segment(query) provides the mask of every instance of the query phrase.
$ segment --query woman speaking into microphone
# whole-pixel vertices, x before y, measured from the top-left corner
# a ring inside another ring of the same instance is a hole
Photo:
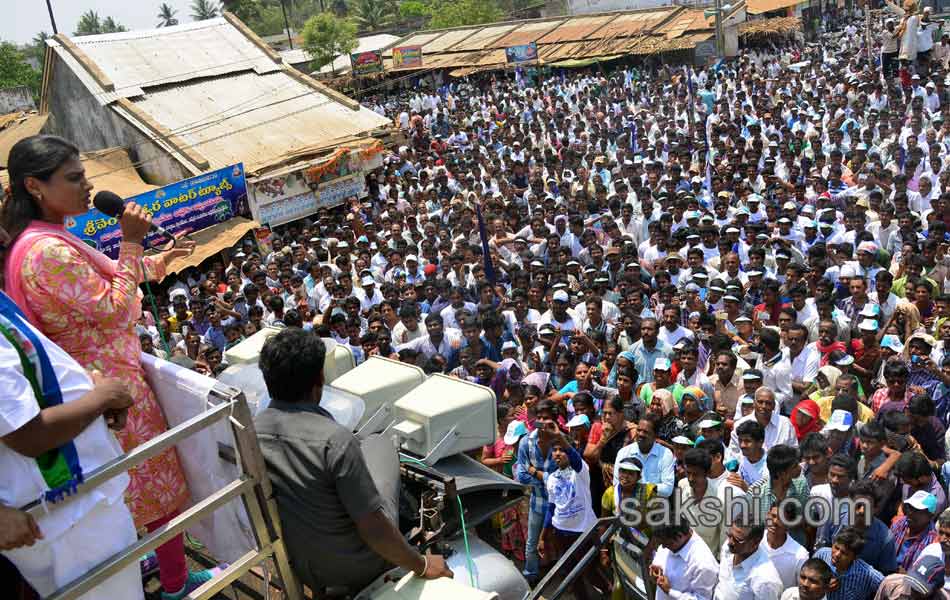
[[[85,367],[126,383],[135,402],[128,412],[127,426],[116,435],[126,452],[164,432],[168,427],[155,396],[145,380],[140,361],[140,343],[133,327],[142,312],[139,284],[145,280],[162,280],[170,260],[193,253],[195,243],[181,240],[174,249],[144,258],[142,244],[152,221],[139,205],[130,202],[119,220],[122,236],[118,260],[112,260],[65,230],[65,219],[85,213],[89,209],[92,186],[86,178],[77,148],[62,138],[42,135],[25,138],[12,147],[8,161],[11,193],[0,211],[0,224],[14,239],[3,259],[6,290],[33,324]],[[189,497],[186,481],[175,449],[170,449],[130,471],[131,481],[125,496],[137,527],[153,531],[174,517]],[[214,571],[188,572],[185,560],[183,538],[180,534],[156,550],[164,599],[180,599],[215,575]]]

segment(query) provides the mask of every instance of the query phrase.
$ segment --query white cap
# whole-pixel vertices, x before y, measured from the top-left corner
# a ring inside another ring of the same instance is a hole
[[[933,514],[936,512],[937,506],[937,498],[932,494],[922,490],[916,491],[912,496],[903,502],[919,510],[926,510]]]
[[[664,357],[660,357],[654,360],[653,370],[669,371],[671,368],[671,363],[669,359]]]
[[[584,414],[577,414],[567,422],[567,427],[570,428],[584,426],[590,426],[590,420],[588,416]]]
[[[510,421],[504,436],[504,443],[509,446],[517,443],[520,438],[528,433],[525,423],[519,420]]]
[[[405,262],[410,262],[410,261],[418,263],[419,261],[417,256],[411,254],[407,256],[406,255]]]
[[[850,430],[854,424],[854,419],[852,414],[847,411],[838,409],[833,411],[829,420],[825,427],[823,429],[826,431],[841,431],[845,432]]]
[[[370,276],[364,276],[361,280],[361,285],[364,287],[377,284],[374,278]]]
[[[557,290],[559,291],[554,292],[553,297],[552,297],[554,301],[565,302],[569,302],[569,296],[566,291],[562,290]]]
[[[858,328],[862,331],[866,331],[873,332],[878,330],[879,326],[877,321],[873,319],[864,319],[859,323]]]

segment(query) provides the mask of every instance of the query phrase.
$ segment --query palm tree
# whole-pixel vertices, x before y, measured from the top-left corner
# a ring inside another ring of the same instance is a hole
[[[161,3],[160,10],[157,16],[160,20],[158,27],[165,27],[177,25],[178,21],[175,17],[177,10],[174,9],[166,3]]]
[[[219,16],[220,8],[213,0],[194,0],[191,6],[192,13],[191,15],[193,19],[197,21],[210,19]]]
[[[394,4],[386,0],[355,0],[351,5],[356,20],[361,30],[366,31],[374,31],[385,28],[391,25],[395,19],[396,13],[396,8]]]
[[[75,33],[76,36],[95,34],[101,33],[102,29],[102,24],[97,12],[90,10],[80,16]]]
[[[103,20],[102,25],[102,33],[108,33],[123,32],[128,30],[124,26],[118,23],[110,16]]]

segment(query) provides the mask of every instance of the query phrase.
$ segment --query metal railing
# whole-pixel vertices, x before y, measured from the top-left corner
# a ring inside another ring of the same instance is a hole
[[[190,600],[207,600],[255,567],[272,557],[286,598],[290,600],[303,600],[303,589],[290,568],[289,560],[282,536],[276,505],[256,436],[251,413],[242,391],[218,382],[210,393],[209,409],[120,456],[88,474],[77,492],[55,505],[55,510],[114,477],[174,446],[183,439],[208,428],[223,419],[229,419],[237,451],[239,476],[130,546],[110,557],[82,576],[53,593],[47,600],[73,600],[92,590],[101,583],[131,564],[138,563],[141,557],[184,531],[191,525],[239,496],[247,512],[257,547],[243,554],[218,576],[207,582],[186,597]],[[21,509],[38,517],[46,510],[39,500],[25,506]]]

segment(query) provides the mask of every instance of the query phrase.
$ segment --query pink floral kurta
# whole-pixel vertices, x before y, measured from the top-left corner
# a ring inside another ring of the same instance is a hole
[[[162,410],[146,381],[140,362],[140,343],[133,326],[142,311],[137,286],[143,279],[142,268],[143,249],[140,245],[122,243],[115,276],[111,281],[103,277],[75,248],[55,237],[45,237],[35,242],[27,253],[21,272],[24,293],[32,310],[39,320],[39,328],[88,370],[98,370],[105,376],[119,379],[128,384],[135,403],[129,411],[126,427],[116,434],[124,450],[128,451],[164,432],[168,428]],[[176,451],[171,449],[130,470],[131,482],[125,497],[138,528],[153,522],[180,508],[190,495]],[[164,277],[164,262],[146,257],[144,262],[150,280]]]

